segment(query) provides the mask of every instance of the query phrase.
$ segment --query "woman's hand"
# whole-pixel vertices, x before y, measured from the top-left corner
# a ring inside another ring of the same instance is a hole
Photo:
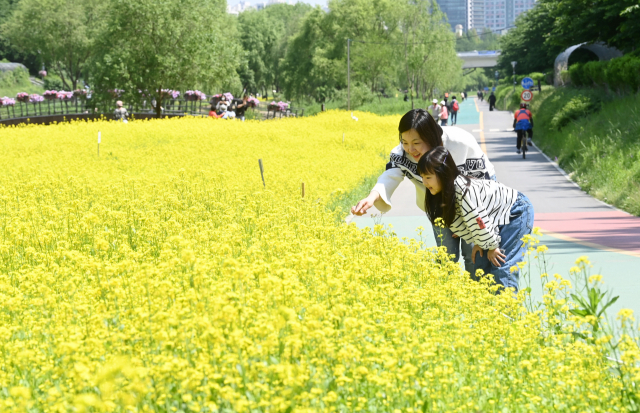
[[[379,199],[380,197],[379,193],[373,190],[368,197],[360,201],[359,201],[357,205],[351,208],[351,212],[353,215],[362,216],[373,206],[375,201]]]

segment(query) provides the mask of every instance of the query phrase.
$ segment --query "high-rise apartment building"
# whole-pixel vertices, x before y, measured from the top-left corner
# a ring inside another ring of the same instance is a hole
[[[534,5],[536,0],[436,0],[441,10],[447,15],[448,21],[453,31],[457,25],[462,25],[465,32],[474,28],[479,32],[486,28],[493,30],[500,30],[512,27],[517,16],[523,12],[531,9]]]
[[[468,0],[468,19],[467,28],[468,30],[475,29],[480,32],[485,26],[485,0]]]
[[[471,0],[436,0],[437,3],[440,9],[447,17],[448,22],[450,25],[453,32],[457,25],[462,25],[465,32],[468,30],[468,2]]]
[[[485,0],[485,26],[495,31],[496,30],[507,29],[513,27],[516,18],[523,12],[533,8],[536,0]]]

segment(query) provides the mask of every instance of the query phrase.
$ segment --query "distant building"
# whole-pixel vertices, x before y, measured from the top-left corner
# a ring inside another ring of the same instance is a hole
[[[521,13],[534,7],[536,0],[485,0],[485,27],[487,27],[494,31],[512,27],[516,19]]]
[[[485,26],[485,0],[468,0],[467,30],[475,29],[480,33]]]
[[[263,1],[261,2],[259,1],[251,3],[245,0],[242,0],[235,4],[227,6],[227,13],[237,15],[243,12],[250,10],[261,10],[268,6],[276,4],[288,4],[287,0],[269,0],[265,2]]]
[[[230,5],[227,6],[227,13],[237,15],[245,11],[253,9],[256,9],[256,7],[252,5],[247,1],[239,1],[238,3],[232,6]]]
[[[468,29],[468,2],[471,0],[436,0],[437,3],[440,9],[447,17],[448,22],[451,26],[453,32],[456,26],[461,25],[466,33]]]
[[[464,32],[475,28],[480,33],[485,27],[495,31],[502,30],[513,26],[516,18],[519,14],[532,8],[535,4],[536,0],[436,0],[441,11],[446,14],[448,21],[451,26],[452,31],[457,32],[457,25],[462,26]]]

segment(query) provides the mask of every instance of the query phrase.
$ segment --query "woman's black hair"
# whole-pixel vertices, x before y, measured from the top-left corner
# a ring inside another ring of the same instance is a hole
[[[432,195],[427,189],[425,197],[425,210],[431,222],[435,224],[436,218],[443,218],[446,227],[450,227],[454,220],[456,215],[456,196],[454,180],[461,175],[449,151],[444,146],[437,146],[421,156],[417,165],[417,170],[420,175],[435,174],[440,183],[442,189],[438,194]],[[464,176],[467,188],[471,182],[468,177]]]
[[[431,115],[430,113],[423,109],[412,109],[401,118],[399,125],[399,132],[400,142],[402,139],[402,133],[415,129],[418,133],[421,139],[432,148],[443,145],[442,137],[443,131]]]

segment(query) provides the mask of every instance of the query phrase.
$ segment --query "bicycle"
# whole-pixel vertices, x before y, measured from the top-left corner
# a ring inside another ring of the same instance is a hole
[[[527,134],[525,130],[519,130],[518,133],[518,138],[520,139],[521,143],[521,147],[523,159],[526,159],[526,153],[528,149],[528,147]]]

